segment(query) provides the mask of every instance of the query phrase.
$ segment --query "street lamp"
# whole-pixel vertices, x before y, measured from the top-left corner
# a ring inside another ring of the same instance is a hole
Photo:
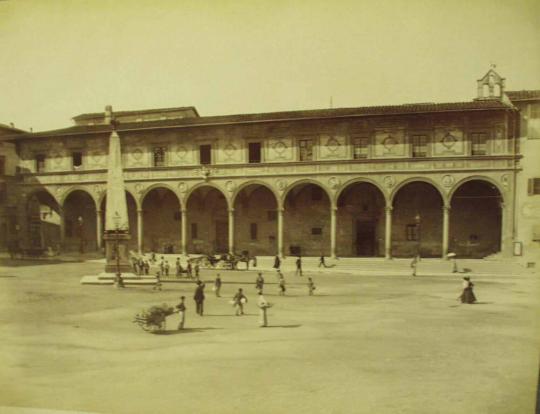
[[[117,210],[114,214],[113,219],[115,227],[115,249],[114,249],[116,261],[116,267],[115,284],[117,288],[125,287],[121,276],[120,267],[119,241],[120,222],[121,218]]]
[[[78,229],[80,238],[80,248],[79,250],[82,255],[84,252],[84,245],[83,230],[83,226],[84,220],[82,216],[78,216],[77,221],[78,225]]]
[[[417,257],[420,257],[421,233],[421,216],[418,212],[415,217],[416,226],[417,230]]]

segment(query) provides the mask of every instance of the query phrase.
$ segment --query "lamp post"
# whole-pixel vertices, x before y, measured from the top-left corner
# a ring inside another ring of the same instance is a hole
[[[116,210],[113,219],[115,227],[115,250],[114,248],[116,263],[115,287],[119,288],[123,288],[124,284],[121,276],[120,267],[119,241],[120,221],[121,219],[119,214]]]
[[[78,216],[77,220],[78,226],[78,230],[80,238],[80,246],[79,251],[82,255],[84,252],[84,237],[83,226],[84,220],[82,216]]]
[[[421,238],[421,216],[418,212],[415,217],[416,226],[417,230],[417,257],[420,258]]]

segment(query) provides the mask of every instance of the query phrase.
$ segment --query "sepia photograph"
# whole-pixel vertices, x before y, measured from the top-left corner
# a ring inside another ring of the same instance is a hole
[[[380,0],[0,0],[0,373],[0,414],[532,414],[540,412],[540,4],[539,0]]]

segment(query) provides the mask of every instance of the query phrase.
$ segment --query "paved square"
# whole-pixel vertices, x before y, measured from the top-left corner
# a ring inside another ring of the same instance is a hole
[[[0,267],[0,320],[2,336],[0,343],[0,406],[30,407],[105,413],[425,413],[528,413],[534,411],[538,371],[538,276],[524,271],[521,275],[487,274],[473,276],[479,305],[461,305],[457,300],[462,285],[459,276],[431,276],[426,273],[414,278],[404,275],[360,275],[335,269],[309,270],[305,274],[313,277],[317,288],[315,297],[308,297],[307,277],[296,277],[286,270],[287,296],[277,297],[278,284],[274,273],[265,272],[265,297],[275,305],[269,311],[270,328],[259,328],[253,271],[220,272],[224,283],[221,299],[216,298],[207,282],[205,317],[195,316],[194,283],[165,283],[161,292],[148,287],[128,287],[121,291],[109,286],[80,286],[81,276],[102,271],[102,263],[17,262]],[[174,306],[182,294],[187,297],[186,331],[175,331],[178,315],[170,316],[165,335],[148,334],[131,321],[142,308],[165,302]],[[229,301],[238,287],[243,287],[249,299],[246,316],[236,317]],[[212,281],[216,272],[202,270],[202,279]]]

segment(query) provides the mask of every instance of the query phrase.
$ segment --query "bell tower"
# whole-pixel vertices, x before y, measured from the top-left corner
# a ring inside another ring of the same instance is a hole
[[[496,65],[492,64],[489,70],[481,79],[477,80],[477,98],[474,100],[500,100],[504,97],[505,79],[500,76],[495,70]]]

